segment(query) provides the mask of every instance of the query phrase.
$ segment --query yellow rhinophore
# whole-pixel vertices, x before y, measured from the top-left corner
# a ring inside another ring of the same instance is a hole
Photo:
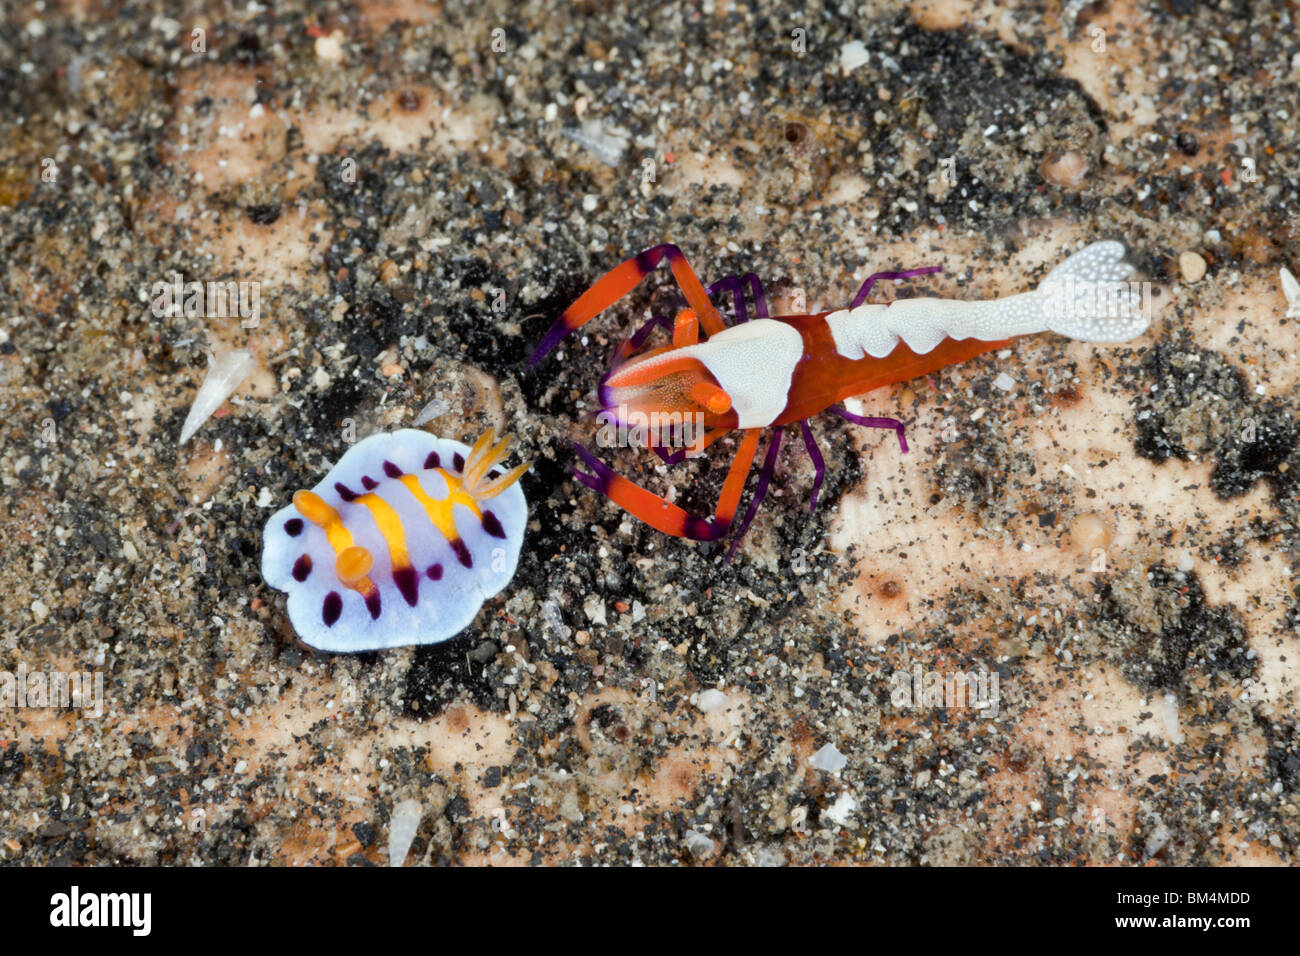
[[[354,546],[352,534],[343,523],[338,512],[318,495],[308,490],[300,490],[293,495],[293,504],[304,517],[323,530],[336,556],[336,569],[341,583],[364,594],[372,593],[375,586],[367,576],[372,562],[372,556],[363,548]],[[355,579],[347,580],[339,569],[345,567],[350,570],[358,567],[362,554],[365,558],[365,568]]]

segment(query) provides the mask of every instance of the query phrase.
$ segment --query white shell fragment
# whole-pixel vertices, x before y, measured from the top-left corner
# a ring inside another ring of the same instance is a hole
[[[603,162],[612,167],[617,167],[627,146],[627,135],[620,129],[593,120],[584,123],[581,127],[566,127],[560,130],[561,135],[577,144]]]
[[[449,404],[441,398],[435,397],[421,410],[412,423],[417,428],[436,418],[446,414],[451,410]]]
[[[715,689],[708,689],[699,693],[697,700],[697,706],[700,711],[707,714],[721,711],[726,706],[727,697],[722,691]]]
[[[256,363],[251,351],[241,349],[227,352],[214,359],[210,355],[208,372],[196,396],[182,428],[179,443],[183,445],[192,437],[206,420],[213,415],[252,371]]]
[[[491,430],[471,447],[412,428],[369,437],[353,446],[311,491],[297,491],[291,504],[272,514],[264,533],[262,575],[270,586],[288,593],[287,612],[297,635],[308,645],[329,652],[356,652],[443,641],[465,629],[486,600],[501,591],[515,574],[527,519],[527,504],[517,482],[529,465],[503,466],[508,441],[497,443]]]
[[[822,819],[842,826],[846,825],[853,814],[859,807],[858,800],[850,793],[846,791],[841,793],[831,805],[821,812]]]
[[[388,851],[390,867],[399,867],[403,865],[409,852],[410,847],[417,833],[423,812],[421,801],[409,799],[399,803],[394,807],[390,818]]]
[[[809,758],[809,765],[815,769],[832,773],[839,772],[847,765],[847,759],[832,743],[828,743]]]
[[[869,52],[863,43],[859,40],[854,40],[844,44],[841,48],[840,55],[840,64],[843,72],[846,76],[869,61]]]
[[[1285,314],[1285,318],[1300,318],[1300,282],[1285,266],[1279,270],[1282,290],[1286,299],[1288,308]]]

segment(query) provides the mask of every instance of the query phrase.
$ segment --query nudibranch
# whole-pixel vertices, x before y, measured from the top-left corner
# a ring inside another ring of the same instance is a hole
[[[497,443],[491,429],[471,447],[412,428],[371,436],[354,445],[313,489],[296,492],[290,505],[275,512],[265,528],[261,575],[271,587],[287,592],[287,612],[297,634],[307,645],[329,652],[354,652],[444,641],[468,627],[485,600],[500,592],[515,574],[527,519],[527,505],[518,481],[531,465],[525,463],[506,470],[499,466],[507,454],[508,438]]]

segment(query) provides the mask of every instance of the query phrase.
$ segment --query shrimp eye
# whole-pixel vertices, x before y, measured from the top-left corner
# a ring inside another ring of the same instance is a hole
[[[693,386],[690,393],[692,400],[706,408],[715,415],[725,414],[732,406],[731,398],[725,390],[711,382],[701,381]]]

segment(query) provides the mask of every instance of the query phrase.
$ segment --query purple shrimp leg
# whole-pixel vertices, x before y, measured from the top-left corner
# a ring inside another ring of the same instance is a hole
[[[759,318],[769,318],[769,312],[761,279],[757,274],[751,272],[740,276],[732,276],[724,277],[708,287],[707,292],[711,297],[721,291],[730,289],[733,295],[733,304],[734,314],[737,324],[749,320],[744,298],[744,285],[748,284],[754,303],[754,315]],[[657,445],[654,450],[661,460],[670,465],[680,463],[686,456],[688,448],[669,453]]]
[[[826,409],[853,423],[868,427],[893,429],[897,434],[902,452],[907,453],[909,449],[905,437],[905,429],[903,423],[893,418],[858,416],[848,411],[842,405],[832,404]]]
[[[736,324],[748,321],[749,316],[744,296],[744,289],[747,284],[754,301],[754,315],[759,318],[770,318],[762,282],[758,275],[752,272],[741,275],[724,277],[707,287],[706,292],[711,299],[720,293],[730,291],[733,299],[733,314]],[[675,300],[677,307],[684,305],[684,300],[678,295]]]
[[[620,344],[612,353],[608,370],[602,377],[597,390],[604,410],[608,410],[609,406],[605,390],[607,381],[617,367],[644,345],[656,326],[661,326],[670,333],[674,330],[672,321],[665,316],[653,316],[629,338]],[[657,444],[653,450],[667,464],[679,464],[685,457],[689,449],[683,449],[670,454]]]
[[[752,272],[739,276],[730,276],[722,278],[706,289],[710,297],[723,290],[730,289],[733,297],[735,319],[737,323],[748,321],[744,297],[744,285],[748,284],[754,303],[754,312],[757,318],[768,318],[769,314],[762,283],[758,275]]]
[[[737,323],[748,321],[749,317],[744,295],[746,284],[754,301],[754,315],[759,318],[769,318],[769,311],[762,282],[758,274],[750,272],[739,276],[729,276],[722,278],[707,288],[707,293],[711,298],[721,292],[728,291],[732,292],[734,316]],[[653,317],[636,334],[619,346],[611,360],[611,370],[643,345],[657,323],[671,333],[673,329],[672,321],[664,317]],[[688,449],[679,449],[670,453],[660,446],[655,446],[654,451],[662,461],[673,466],[685,459]],[[604,379],[601,384],[603,390]]]
[[[631,355],[643,346],[656,326],[661,326],[672,332],[672,323],[665,316],[653,316],[645,323],[629,338],[618,345],[611,354],[609,365],[597,386],[597,394],[601,402],[603,411],[609,408],[606,392],[606,383],[615,370]],[[593,412],[593,417],[598,414]]]
[[[744,297],[744,286],[748,284],[750,293],[754,300],[754,315],[759,318],[769,318],[769,312],[761,279],[757,274],[751,272],[740,276],[732,276],[724,277],[708,287],[707,291],[710,297],[727,290],[732,291],[734,315],[737,323],[748,321],[748,314]],[[654,450],[661,460],[670,465],[678,464],[685,459],[688,449],[680,449],[671,453],[656,445]],[[665,319],[659,320],[671,331],[671,326]]]
[[[730,563],[736,549],[756,514],[765,497],[774,472],[782,437],[782,430],[778,427],[774,431],[768,447],[755,491],[750,503],[732,540],[723,562],[724,567]]]
[[[856,308],[863,304],[877,279],[889,279],[896,280],[909,278],[917,276],[941,272],[943,266],[926,267],[899,272],[882,272],[873,274],[866,279],[853,300],[850,308]]]
[[[595,491],[604,494],[616,475],[611,468],[580,444],[573,443],[573,449],[591,471],[591,473],[583,472],[576,466],[570,466],[569,470],[570,474],[583,484]]]
[[[674,465],[679,463],[684,460],[689,450],[688,448],[681,448],[674,452],[670,453],[666,451],[660,445],[654,445],[654,451],[663,462],[670,465]]]
[[[810,513],[815,511],[819,490],[823,482],[825,474],[825,464],[807,420],[805,419],[800,422],[802,433],[806,448],[815,468],[815,475],[810,504]]]
[[[616,347],[611,356],[609,367],[610,372],[635,352],[642,347],[656,326],[661,326],[671,333],[673,329],[673,324],[671,320],[663,316],[654,316],[647,321],[636,333]]]

